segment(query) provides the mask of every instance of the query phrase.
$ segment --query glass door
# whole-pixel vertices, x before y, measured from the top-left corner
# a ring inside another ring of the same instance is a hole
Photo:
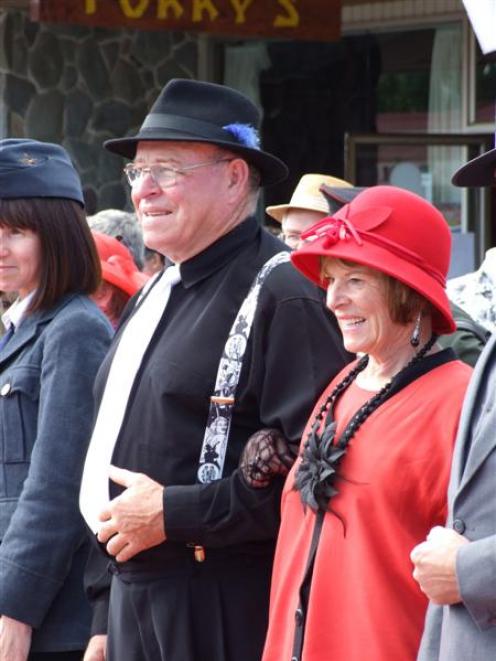
[[[347,134],[345,142],[345,178],[359,186],[386,184],[394,185],[413,191],[431,202],[443,213],[453,232],[453,256],[450,277],[463,274],[478,267],[486,251],[492,244],[493,238],[492,234],[489,191],[485,189],[462,189],[451,185],[451,175],[464,163],[492,147],[489,136],[459,135],[421,134]]]

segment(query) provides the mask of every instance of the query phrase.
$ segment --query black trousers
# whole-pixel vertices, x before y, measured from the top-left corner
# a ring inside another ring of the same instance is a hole
[[[84,655],[84,651],[69,651],[67,652],[56,652],[30,653],[27,661],[81,661]]]
[[[260,661],[267,625],[270,578],[272,557],[239,557],[200,563],[190,559],[166,574],[155,575],[121,573],[113,577],[111,589],[107,661]]]

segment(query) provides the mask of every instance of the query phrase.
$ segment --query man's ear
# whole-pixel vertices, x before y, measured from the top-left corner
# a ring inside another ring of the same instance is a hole
[[[229,188],[239,187],[245,185],[249,177],[249,167],[246,161],[241,158],[235,158],[228,164],[229,170]]]

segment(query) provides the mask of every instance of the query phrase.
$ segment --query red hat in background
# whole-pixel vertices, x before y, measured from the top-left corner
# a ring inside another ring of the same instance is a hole
[[[306,240],[302,247],[291,254],[292,262],[304,275],[317,284],[324,287],[321,275],[321,257],[331,257],[347,260],[368,266],[384,273],[404,283],[427,299],[433,306],[433,330],[440,334],[450,333],[456,330],[445,288],[451,253],[451,234],[449,226],[440,212],[426,200],[409,191],[391,186],[375,186],[366,189],[332,216],[324,218],[303,233],[301,238]]]
[[[143,287],[149,277],[145,274],[139,271],[129,250],[119,241],[113,237],[96,231],[91,231],[95,241],[102,268],[102,278],[106,281],[132,296]]]

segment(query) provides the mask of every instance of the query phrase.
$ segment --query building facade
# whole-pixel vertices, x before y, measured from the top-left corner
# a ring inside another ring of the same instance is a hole
[[[79,10],[66,20],[46,21],[37,17],[32,5],[43,5],[44,0],[0,0],[0,130],[3,137],[25,136],[62,143],[71,154],[82,178],[89,213],[108,207],[127,208],[130,204],[122,174],[122,160],[102,149],[103,140],[134,133],[160,89],[173,76],[224,82],[248,94],[263,110],[262,140],[264,148],[277,154],[291,167],[288,181],[266,191],[264,204],[276,204],[287,200],[300,176],[306,172],[320,172],[348,178],[359,186],[390,182],[416,191],[440,207],[453,229],[456,256],[453,275],[473,268],[496,241],[493,194],[490,190],[464,191],[450,185],[451,175],[461,163],[493,146],[496,87],[496,53],[482,55],[460,0],[334,0],[326,1],[260,0],[105,0],[71,0]],[[271,31],[249,22],[251,8],[272,8]],[[276,23],[283,25],[282,38],[277,36]],[[219,35],[214,22],[225,20]],[[92,23],[78,20],[85,11]],[[305,24],[307,8],[313,26]],[[103,13],[112,3],[114,14]]]

